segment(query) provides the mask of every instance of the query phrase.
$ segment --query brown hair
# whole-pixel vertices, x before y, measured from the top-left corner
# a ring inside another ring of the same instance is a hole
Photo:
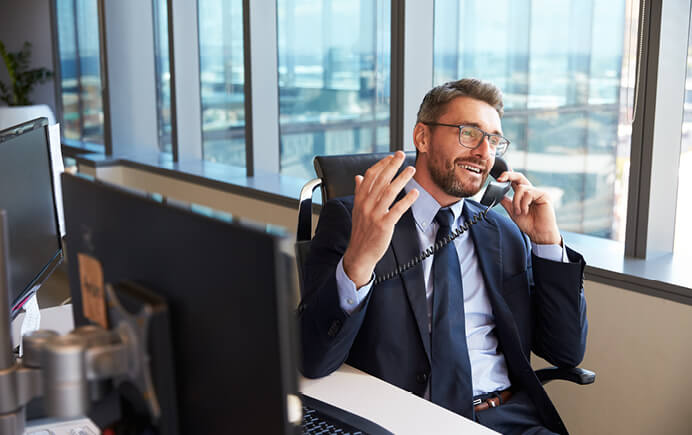
[[[416,123],[421,122],[436,122],[442,114],[447,103],[458,97],[464,96],[469,97],[485,102],[494,108],[502,118],[504,112],[503,105],[502,94],[498,87],[491,83],[482,81],[474,78],[465,78],[457,81],[451,81],[435,87],[428,92],[423,99],[418,112]]]

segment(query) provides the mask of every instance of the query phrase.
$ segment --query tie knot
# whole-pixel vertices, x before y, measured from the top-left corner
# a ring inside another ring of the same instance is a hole
[[[454,215],[450,208],[441,208],[437,213],[435,217],[436,222],[439,224],[441,229],[444,228],[450,229],[454,222]]]

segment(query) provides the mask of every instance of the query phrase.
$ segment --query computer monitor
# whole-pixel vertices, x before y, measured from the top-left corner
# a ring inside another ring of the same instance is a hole
[[[288,394],[297,394],[297,377],[294,320],[290,303],[293,279],[291,266],[281,248],[283,238],[242,224],[213,218],[156,200],[141,194],[80,176],[63,174],[62,182],[67,239],[67,259],[75,322],[76,326],[90,323],[84,314],[80,284],[78,254],[87,254],[101,262],[104,282],[133,281],[155,292],[166,300],[169,307],[179,429],[178,433],[269,433],[273,434],[292,433],[296,430],[287,420]]]
[[[38,289],[44,281],[62,261],[62,247],[54,192],[51,157],[46,118],[39,118],[10,128],[0,131],[0,209],[6,210],[9,227],[9,274],[11,314],[14,319],[23,305]]]

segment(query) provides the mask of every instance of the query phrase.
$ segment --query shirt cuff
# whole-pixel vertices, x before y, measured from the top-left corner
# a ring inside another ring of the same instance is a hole
[[[532,251],[537,257],[548,260],[553,261],[565,263],[569,263],[566,248],[564,242],[561,237],[561,244],[537,244],[532,241],[531,243],[532,247]]]
[[[355,283],[348,277],[343,268],[343,257],[338,264],[336,271],[336,279],[340,305],[341,309],[349,315],[356,311],[362,304],[363,300],[367,297],[372,286],[374,275],[369,282],[360,288],[356,289]]]

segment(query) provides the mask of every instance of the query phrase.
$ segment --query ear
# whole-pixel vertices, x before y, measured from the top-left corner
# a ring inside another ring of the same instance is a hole
[[[429,127],[420,122],[415,125],[413,133],[413,141],[415,146],[419,153],[425,153],[429,150],[430,144],[430,132]]]

